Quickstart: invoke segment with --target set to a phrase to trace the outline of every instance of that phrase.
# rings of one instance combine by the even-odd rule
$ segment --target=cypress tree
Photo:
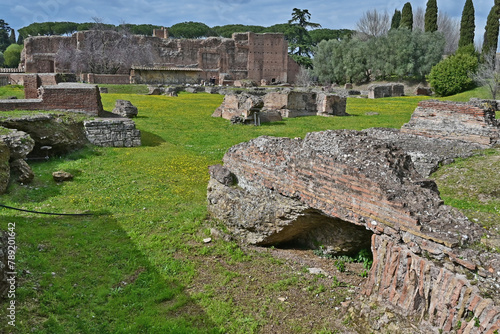
[[[498,44],[499,30],[500,8],[500,0],[496,0],[494,5],[491,9],[489,14],[487,18],[487,22],[485,28],[484,40],[482,50],[483,56],[487,55],[492,52],[496,52]]]
[[[391,30],[393,29],[397,29],[400,27],[401,17],[401,11],[400,11],[396,9],[393,15],[391,22]]]
[[[403,7],[402,12],[400,26],[402,28],[406,28],[410,30],[414,29],[413,28],[413,16],[412,7],[410,2],[407,2]]]
[[[470,45],[474,43],[475,19],[475,12],[472,0],[466,0],[462,14],[460,31],[459,48]]]
[[[13,29],[11,29],[10,35],[9,39],[11,44],[15,44],[16,42],[15,30]]]
[[[438,13],[437,0],[428,0],[426,8],[425,17],[425,32],[434,32],[438,30],[438,26],[437,22],[438,18]]]

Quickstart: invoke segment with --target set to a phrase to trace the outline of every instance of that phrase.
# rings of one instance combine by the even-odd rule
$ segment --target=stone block
[[[375,98],[394,97],[404,96],[404,85],[400,84],[387,84],[383,85],[373,84],[368,87],[368,98],[375,99]]]

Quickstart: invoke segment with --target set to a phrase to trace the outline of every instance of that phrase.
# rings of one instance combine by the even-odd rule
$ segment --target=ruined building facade
[[[284,82],[293,83],[300,67],[288,54],[288,44],[283,35],[276,33],[257,34],[253,33],[234,33],[232,38],[178,39],[168,38],[168,34],[155,32],[155,36],[134,36],[138,44],[147,46],[151,51],[155,60],[154,66],[137,66],[120,73],[122,77],[130,75],[129,82],[142,83],[198,83],[215,78],[219,84],[227,81],[247,79],[260,83],[264,80],[270,83],[275,82]],[[62,48],[83,48],[88,32],[82,31],[69,36],[43,36],[31,37],[25,40],[25,45],[21,61],[26,73],[58,73],[68,71],[56,62],[56,54]]]

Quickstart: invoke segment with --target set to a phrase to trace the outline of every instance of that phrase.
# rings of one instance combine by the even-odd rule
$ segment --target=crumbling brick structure
[[[400,84],[386,84],[382,85],[374,84],[368,87],[368,98],[375,99],[375,98],[394,97],[398,97],[403,96],[405,95],[404,90],[404,85]]]
[[[169,34],[161,31],[155,31],[155,36],[135,36],[138,45],[149,46],[153,53],[153,58],[157,59],[157,71],[148,73],[149,76],[155,75],[159,77],[143,79],[137,78],[138,73],[134,73],[134,81],[157,83],[165,74],[162,68],[183,68],[198,69],[198,81],[208,81],[214,76],[220,81],[222,77],[228,80],[249,79],[260,83],[262,79],[268,82],[288,82],[293,83],[300,66],[288,56],[288,44],[283,35],[275,33],[260,34],[250,33],[236,33],[230,38],[184,39],[175,39],[167,38]],[[25,45],[21,60],[27,73],[67,72],[56,61],[56,55],[60,48],[75,49],[84,45],[86,31],[76,33],[71,36],[43,36],[31,37],[25,40]],[[121,74],[129,74],[129,69],[124,69]]]
[[[54,85],[40,86],[42,81],[40,75],[34,74],[24,76],[26,99],[8,100],[0,100],[0,111],[19,110],[54,110],[84,112],[90,115],[98,116],[103,112],[103,108],[99,89],[96,85],[92,85],[75,83],[61,83]]]
[[[208,209],[214,217],[223,221],[231,232],[245,242],[261,245],[277,245],[300,239],[304,236],[320,241],[324,248],[337,255],[344,250],[345,240],[339,250],[337,239],[324,237],[339,221],[371,231],[371,240],[374,262],[363,291],[366,296],[403,316],[416,325],[413,333],[428,333],[458,329],[464,333],[493,333],[500,328],[500,254],[480,251],[469,246],[481,240],[486,231],[456,210],[443,204],[435,183],[428,179],[422,179],[414,167],[410,157],[398,146],[357,131],[327,131],[308,134],[304,140],[298,139],[261,137],[232,147],[223,157],[224,167],[212,168],[208,191]],[[342,234],[364,238],[368,236],[356,233]]]
[[[346,116],[346,98],[337,95],[324,93],[296,91],[292,90],[274,91],[267,91],[262,89],[250,90],[237,94],[230,94],[226,95],[220,107],[216,109],[212,116],[230,119],[235,116],[241,116],[245,118],[252,118],[254,113],[259,113],[262,117],[271,113],[277,113],[280,117],[273,120],[281,120],[281,117],[293,118],[293,117],[318,115],[327,116]]]
[[[401,132],[422,136],[434,138],[453,139],[487,145],[493,145],[500,142],[499,134],[500,128],[500,124],[495,118],[495,113],[497,109],[496,101],[490,100],[472,100],[466,103],[445,101],[427,100],[419,103],[412,116],[409,122],[401,127]]]

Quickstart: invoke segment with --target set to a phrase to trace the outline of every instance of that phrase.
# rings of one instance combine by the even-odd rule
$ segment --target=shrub
[[[5,63],[6,66],[13,68],[17,67],[20,61],[21,52],[23,48],[23,46],[16,44],[11,44],[5,51],[3,55],[4,55]]]
[[[478,67],[478,60],[476,56],[466,52],[457,52],[457,53],[443,60],[433,67],[428,77],[428,80],[435,93],[441,96],[447,96],[452,95],[474,88],[475,85],[473,80],[470,76],[471,73],[475,73]]]

